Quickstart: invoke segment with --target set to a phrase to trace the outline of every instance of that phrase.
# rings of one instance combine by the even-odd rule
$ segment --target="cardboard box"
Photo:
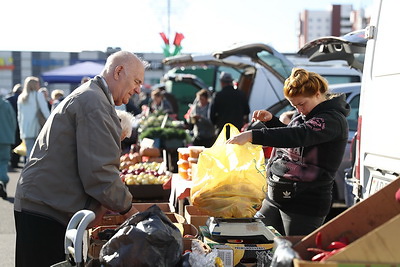
[[[183,235],[182,233],[183,239],[183,252],[186,250],[191,250],[191,246],[192,240],[197,238],[198,236],[198,232],[197,228],[193,225],[192,224],[184,223],[183,225],[182,223],[183,231]]]
[[[99,225],[105,226],[110,225],[118,225],[122,224],[125,220],[123,216],[118,213],[107,212],[103,217],[102,220]],[[157,205],[163,212],[173,212],[174,208],[169,205],[171,204],[163,202],[165,203],[133,203],[133,206],[140,212],[142,212],[146,210],[153,205]]]
[[[103,226],[114,225],[118,225],[122,224],[125,220],[123,216],[118,213],[108,213],[104,215],[100,223],[99,224]]]
[[[134,199],[134,201],[139,200],[156,200],[154,199],[168,201],[169,198],[171,193],[171,189],[163,189],[163,185],[161,184],[149,184],[147,185],[126,185],[131,193]]]
[[[318,262],[307,261],[296,259],[293,262],[293,266],[296,267],[398,267],[398,265],[396,264],[375,264],[377,265],[366,263],[345,263],[335,262],[331,261],[322,263]]]
[[[201,211],[196,207],[192,205],[186,205],[185,208],[184,215],[187,222],[193,225],[199,230],[199,226],[205,226],[207,221],[209,217],[207,214]]]
[[[175,210],[173,206],[168,202],[154,203],[142,203],[136,202],[132,205],[140,212],[142,212],[146,210],[153,205],[157,205],[163,212],[174,212]]]
[[[379,263],[400,263],[400,247],[399,242],[400,220],[400,214],[399,214],[382,225],[350,244],[340,253],[334,255],[329,259],[332,261],[358,262]]]
[[[183,216],[176,213],[170,212],[164,212],[169,219],[174,223],[186,223],[186,221],[184,217]]]
[[[315,237],[319,231],[322,236],[322,247],[325,248],[333,241],[338,241],[341,237],[346,236],[351,243],[344,249],[330,258],[328,263],[334,262],[345,263],[361,263],[394,264],[400,262],[400,247],[397,243],[400,226],[400,203],[396,201],[395,196],[396,191],[400,188],[400,177],[368,198],[350,208],[328,222],[304,238],[293,246],[293,249],[299,253],[302,261],[296,260],[298,267],[315,266],[315,264],[324,264],[325,267],[327,262],[321,263],[316,263],[309,261],[314,254],[306,249],[310,247],[316,247],[315,242]]]
[[[215,241],[210,238],[210,234],[206,226],[200,226],[200,235],[204,243],[212,249],[218,249],[218,255],[224,263],[224,267],[248,267],[265,266],[269,266],[271,262],[272,258],[274,243],[262,244],[233,243],[219,243]],[[281,235],[272,228],[271,230],[275,231],[276,235],[279,236]]]
[[[94,228],[90,228],[88,231],[88,254],[91,258],[95,259],[99,259],[99,254],[102,247],[107,241],[109,239],[101,239],[101,236],[99,236],[99,232],[100,233],[107,230],[108,229],[115,229],[120,225],[109,225],[105,226],[99,226]]]

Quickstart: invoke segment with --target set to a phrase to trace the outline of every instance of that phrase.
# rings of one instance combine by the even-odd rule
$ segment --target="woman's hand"
[[[246,131],[232,137],[225,142],[228,144],[235,144],[242,145],[246,143],[247,142],[252,142],[252,131]]]
[[[252,117],[252,121],[254,121],[258,120],[264,122],[269,121],[271,120],[273,116],[269,111],[265,110],[256,110],[255,112],[254,110]]]

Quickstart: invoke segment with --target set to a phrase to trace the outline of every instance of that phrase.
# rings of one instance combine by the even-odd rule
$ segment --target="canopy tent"
[[[82,78],[86,76],[91,77],[91,78],[98,74],[103,70],[104,64],[88,61],[83,62],[72,65],[63,67],[42,73],[41,77],[42,77],[43,81],[49,83],[80,83]]]

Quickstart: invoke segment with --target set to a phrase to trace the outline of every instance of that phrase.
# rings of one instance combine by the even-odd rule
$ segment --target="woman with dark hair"
[[[193,124],[193,145],[197,146],[201,146],[210,147],[212,146],[216,138],[213,124],[210,118],[210,92],[206,89],[202,89],[196,93],[196,98],[191,109],[189,116],[189,124]]]

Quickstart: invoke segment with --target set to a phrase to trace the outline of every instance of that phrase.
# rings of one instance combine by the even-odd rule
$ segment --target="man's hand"
[[[104,216],[108,210],[108,209],[103,206],[101,206],[96,210],[94,211],[95,215],[95,219],[88,225],[88,228],[91,228],[100,225],[102,220]]]
[[[133,205],[132,203],[132,206],[129,212],[128,212],[123,215],[122,215],[125,220],[130,218],[132,216],[139,212]]]

